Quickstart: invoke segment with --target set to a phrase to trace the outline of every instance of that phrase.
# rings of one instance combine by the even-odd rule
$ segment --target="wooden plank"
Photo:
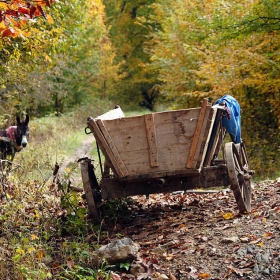
[[[146,131],[149,149],[150,166],[153,167],[159,166],[158,161],[157,141],[155,126],[154,121],[154,114],[148,114],[144,116],[145,122]]]
[[[201,135],[202,131],[203,124],[205,123],[205,116],[207,109],[207,107],[209,107],[208,99],[204,99],[202,105],[196,127],[193,139],[192,144],[188,157],[186,165],[187,168],[192,168],[194,159],[198,144],[199,139]]]
[[[110,153],[112,154],[115,159],[114,163],[112,162],[115,168],[120,171],[120,178],[124,177],[129,175],[129,173],[115,145],[102,120],[101,119],[97,119],[96,121],[100,130],[102,133],[110,149]],[[116,163],[116,167],[115,165]]]
[[[186,168],[186,159],[191,147],[192,141],[200,111],[200,108],[194,108],[192,109],[178,110],[156,113],[154,113],[154,122],[157,140],[158,166],[154,167],[150,167],[149,148],[146,133],[145,120],[144,116],[127,117],[108,121],[103,121],[118,151],[121,151],[121,155],[124,163],[128,169],[129,175],[136,175],[146,174],[152,172],[159,172],[163,171],[172,172],[175,170],[182,170]]]
[[[171,172],[167,171],[153,172],[140,174],[138,175],[128,175],[128,176],[121,179],[119,180],[123,182],[132,181],[146,181],[152,179],[157,179],[169,177],[178,177],[194,176],[199,174],[199,171],[195,169],[186,169],[186,168],[183,170],[175,170]]]
[[[210,165],[212,160],[214,156],[214,154],[217,148],[218,148],[217,145],[219,141],[219,139],[223,140],[221,139],[220,128],[220,123],[219,123],[217,128],[216,135],[213,136],[213,142],[211,151],[209,151],[209,155],[207,159],[207,162],[205,159],[204,166],[208,166]],[[219,142],[222,144],[222,141]]]
[[[204,158],[204,162],[203,165],[205,166],[209,166],[211,163],[212,158],[213,160],[214,152],[215,152],[217,148],[220,149],[220,147],[217,147],[217,145],[219,141],[221,130],[222,129],[221,124],[222,111],[221,109],[213,108],[214,111],[215,109],[215,113],[213,116],[213,124],[211,128],[211,137],[210,137],[208,145],[206,154]],[[222,144],[222,142],[219,143]]]
[[[182,143],[188,142],[192,139],[196,125],[200,110],[200,108],[195,108],[195,109],[172,111],[161,113],[154,113],[154,120],[157,138],[157,147],[160,141],[167,146],[171,143],[172,144],[177,142]],[[128,151],[138,149],[147,148],[145,124],[144,116],[138,116],[134,117],[126,117],[122,119],[117,119],[109,121],[103,121],[112,138],[120,143],[117,144],[122,146],[122,150]]]
[[[213,127],[216,114],[216,109],[210,108],[209,109],[209,113],[205,115],[206,121],[205,128],[203,128],[204,134],[203,132],[201,136],[204,137],[201,139],[201,143],[202,144],[198,145],[197,154],[195,157],[193,164],[193,168],[199,169],[199,171],[202,167],[206,154],[211,135],[212,129]]]
[[[130,175],[135,174],[144,174],[152,172],[158,172],[163,171],[172,172],[175,170],[186,169],[185,165],[186,159],[183,155],[188,154],[188,149],[182,145],[178,145],[175,143],[166,148],[158,148],[158,155],[159,161],[158,159],[159,167],[151,167],[149,158],[148,149],[144,150],[139,150],[133,153],[127,153],[123,158],[124,163],[127,167]],[[188,147],[190,148],[190,144]]]
[[[110,168],[116,176],[118,176],[116,171],[110,160],[110,159],[106,153],[106,151],[104,145],[103,146],[104,138],[102,143],[101,139],[100,141],[100,136],[93,130],[92,125],[89,125],[90,128],[100,149],[101,150],[104,157],[104,168],[102,176],[106,176],[104,177],[109,176],[110,172]],[[102,138],[103,136],[100,132],[98,126],[97,127],[99,133],[99,135],[100,133]],[[102,164],[101,161],[100,164]]]
[[[80,161],[82,179],[87,203],[90,217],[93,221],[95,223],[99,223],[100,220],[99,219],[97,208],[93,195],[91,185],[91,180],[89,174],[89,164],[88,159],[87,159]]]
[[[229,185],[229,181],[228,176],[224,175],[226,171],[226,167],[214,168],[201,172],[207,174],[207,180],[205,180],[205,177],[200,173],[195,174],[197,175],[180,178],[164,178],[164,182],[160,182],[156,178],[155,180],[137,181],[131,181],[123,182],[119,180],[113,179],[109,179],[101,180],[100,185],[101,186],[102,198],[105,199],[130,196],[139,195],[144,195],[158,193],[170,193],[176,191],[182,191],[198,189],[204,189],[216,187],[227,186]]]
[[[111,162],[112,166],[112,169],[115,175],[120,178],[124,176],[122,172],[118,167],[117,161],[116,160],[107,142],[99,128],[99,127],[97,124],[95,119],[90,118],[88,121],[88,127],[90,128],[94,135],[102,152],[106,159],[107,163],[110,162]]]
[[[107,121],[103,121],[106,128],[114,142],[115,145],[118,149],[120,151],[126,155],[126,153],[131,151],[147,149],[148,147],[145,126],[144,116],[140,116],[136,117],[127,117],[122,119],[118,119]]]
[[[207,106],[205,114],[204,122],[202,127],[200,136],[198,141],[196,150],[192,166],[192,168],[199,168],[202,167],[201,161],[202,161],[201,157],[203,156],[205,151],[206,151],[205,146],[207,143],[207,139],[209,139],[211,132],[210,134],[211,121],[209,121],[209,117],[211,110],[211,106]]]
[[[118,107],[114,109],[109,111],[108,112],[104,114],[99,116],[96,118],[94,119],[107,120],[111,120],[119,118],[121,118],[125,117],[125,116],[121,108],[119,107]]]

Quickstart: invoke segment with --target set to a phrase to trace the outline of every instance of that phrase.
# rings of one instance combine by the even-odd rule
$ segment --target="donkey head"
[[[19,117],[16,118],[17,122],[17,127],[15,135],[16,137],[16,142],[18,146],[26,147],[28,143],[29,133],[29,129],[28,125],[29,121],[29,117],[27,114],[25,120],[21,121]]]

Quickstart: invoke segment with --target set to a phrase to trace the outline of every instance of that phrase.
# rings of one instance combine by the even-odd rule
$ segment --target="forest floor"
[[[128,220],[124,223],[117,224],[117,230],[127,237],[140,244],[140,265],[145,269],[138,275],[137,279],[260,279],[280,279],[280,247],[280,180],[268,181],[254,185],[252,207],[252,213],[245,215],[239,215],[235,200],[231,191],[222,191],[215,193],[200,194],[196,193],[186,193],[150,195],[149,199],[142,197],[136,197],[130,211]]]
[[[139,258],[135,263],[131,265],[129,271],[122,270],[116,271],[115,279],[167,279],[171,280],[200,279],[280,279],[280,192],[280,178],[275,180],[253,183],[252,212],[245,215],[240,215],[232,192],[228,189],[210,193],[188,193],[178,192],[171,194],[162,194],[133,197],[129,201],[126,208],[108,222],[104,222],[104,229],[110,231],[110,238],[104,240],[103,244],[109,243],[121,236],[130,238],[140,245]],[[68,159],[68,163],[86,155],[92,144],[92,136]]]

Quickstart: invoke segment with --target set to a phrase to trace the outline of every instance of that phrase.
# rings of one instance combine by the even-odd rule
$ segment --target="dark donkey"
[[[29,124],[29,117],[27,114],[25,120],[21,121],[19,117],[16,118],[17,124],[16,126],[11,126],[9,127],[5,130],[0,130],[0,159],[5,160],[13,161],[13,160],[17,151],[18,153],[22,148],[26,147],[28,143],[29,131],[28,122]]]

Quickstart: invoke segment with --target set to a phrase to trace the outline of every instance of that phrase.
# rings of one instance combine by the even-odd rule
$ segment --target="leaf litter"
[[[122,279],[171,279],[182,279],[276,279],[280,278],[279,256],[280,230],[280,185],[279,180],[261,182],[254,185],[252,201],[252,212],[245,215],[240,215],[233,195],[231,191],[222,191],[214,193],[187,193],[161,194],[133,197],[133,203],[129,207],[129,211],[124,219],[117,220],[111,235],[117,234],[116,230],[121,232],[123,236],[129,237],[140,244],[139,259],[132,265],[137,264],[143,269],[135,273],[121,271],[117,272]]]

